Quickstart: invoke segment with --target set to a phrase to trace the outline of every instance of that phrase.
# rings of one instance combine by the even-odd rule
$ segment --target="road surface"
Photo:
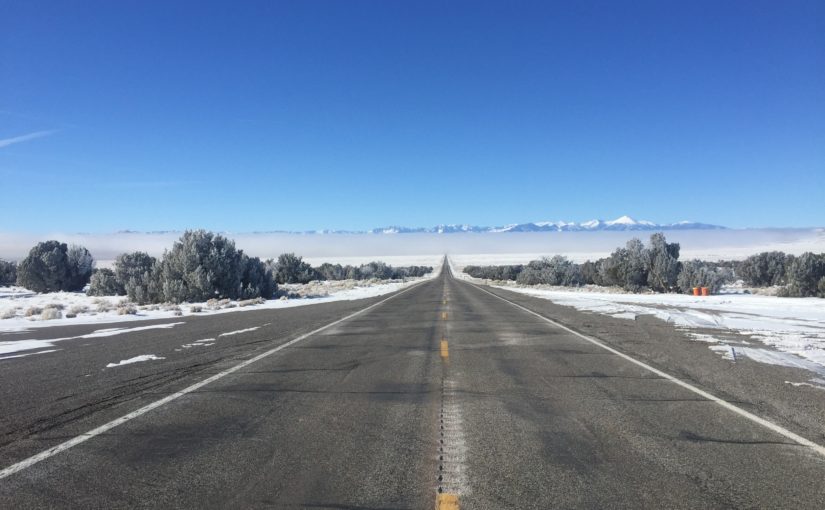
[[[33,337],[82,337],[61,342],[54,353],[0,361],[0,508],[328,508],[333,509],[516,508],[825,508],[825,458],[820,431],[765,418],[753,402],[708,399],[718,395],[711,382],[685,381],[685,369],[672,359],[650,359],[626,349],[611,350],[608,330],[605,343],[586,337],[588,314],[575,315],[568,329],[544,320],[549,303],[456,280],[446,268],[441,276],[386,297],[286,309],[136,323],[124,327],[168,325],[106,337],[87,336],[98,326],[78,326],[0,337],[4,341]],[[150,353],[162,359],[107,368],[108,364]]]

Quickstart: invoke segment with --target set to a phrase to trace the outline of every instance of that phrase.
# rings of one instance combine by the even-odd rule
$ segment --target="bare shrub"
[[[117,307],[117,315],[133,315],[137,313],[137,310],[134,305],[130,304],[122,305]]]
[[[62,312],[55,308],[47,308],[42,311],[41,316],[40,316],[42,320],[51,320],[58,319],[62,318]]]

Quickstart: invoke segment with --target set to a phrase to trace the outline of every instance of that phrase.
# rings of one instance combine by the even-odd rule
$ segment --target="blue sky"
[[[149,230],[199,227],[235,231],[332,228],[359,229],[391,224],[419,226],[441,223],[501,224],[527,221],[608,219],[625,214],[660,222],[688,219],[737,227],[825,226],[825,4],[817,1],[450,2],[154,2],[150,1],[5,2],[0,31],[0,231],[75,231]]]

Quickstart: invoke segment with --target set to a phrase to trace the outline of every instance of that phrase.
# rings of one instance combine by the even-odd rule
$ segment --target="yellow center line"
[[[435,506],[436,510],[459,510],[459,504],[458,495],[454,494],[442,493],[437,494],[436,502]]]
[[[449,352],[448,343],[446,340],[442,339],[440,343],[440,348],[441,358],[445,358],[449,357]]]
[[[442,312],[442,320],[447,320],[448,315],[446,311],[444,312]]]

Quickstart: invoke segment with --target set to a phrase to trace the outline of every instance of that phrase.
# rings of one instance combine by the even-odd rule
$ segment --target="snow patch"
[[[736,345],[707,334],[690,333],[695,340],[711,343],[710,348],[731,361],[746,357],[757,362],[805,369],[825,376],[825,300],[818,298],[784,298],[772,296],[737,294],[698,297],[681,294],[635,294],[599,292],[558,287],[536,286],[520,286],[511,282],[500,286],[512,291],[549,300],[557,304],[623,319],[632,319],[644,315],[650,315],[684,329],[720,330],[720,334],[728,331],[754,339],[770,348],[758,348],[743,341]],[[463,273],[457,273],[451,257],[450,263],[456,276],[481,283]]]
[[[54,347],[54,343],[67,340],[97,338],[114,336],[133,332],[156,329],[168,329],[186,322],[171,323],[131,328],[110,328],[98,330],[88,334],[69,337],[65,337],[43,340],[32,339],[18,340],[0,342],[0,354],[7,354],[15,352]]]
[[[260,328],[261,327],[253,327],[249,328],[222,333],[218,337],[231,336],[248,332],[254,331]]]
[[[159,357],[153,354],[149,354],[145,355],[141,355],[121,361],[117,363],[110,363],[106,365],[106,368],[111,368],[130,364],[147,361],[158,360],[162,360],[166,358],[162,357]]]
[[[46,350],[33,352],[29,353],[12,355],[0,357],[0,360],[25,357],[38,354],[50,353],[59,351],[61,349],[49,349],[51,350]]]

